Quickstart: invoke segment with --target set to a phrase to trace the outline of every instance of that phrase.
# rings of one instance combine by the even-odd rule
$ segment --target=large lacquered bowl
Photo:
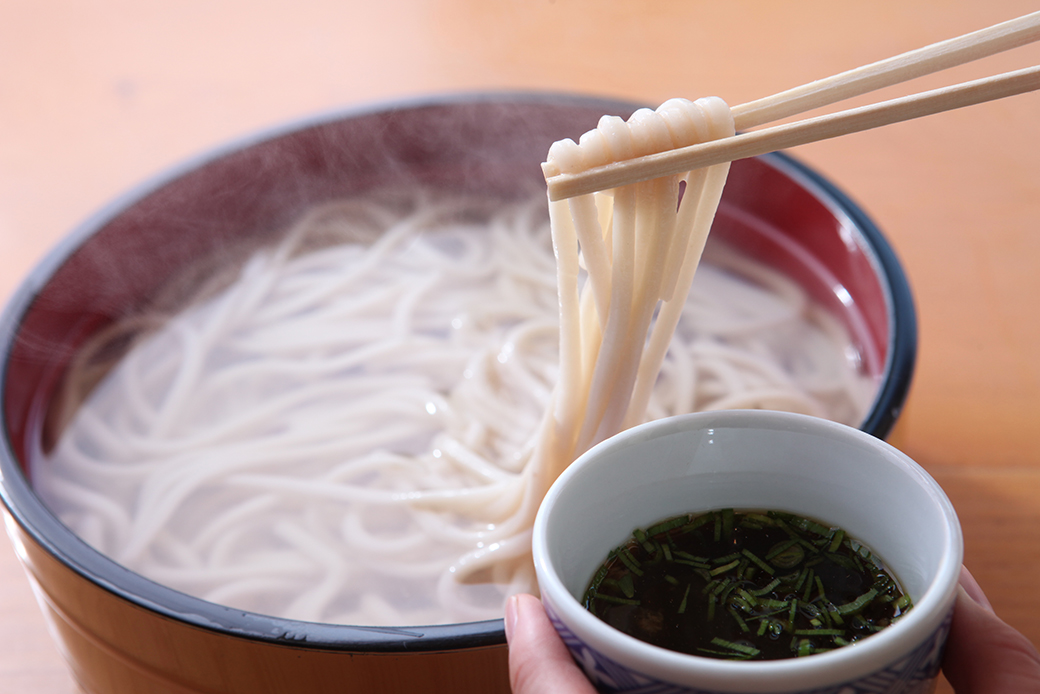
[[[201,259],[251,238],[274,234],[311,204],[385,185],[412,184],[508,196],[527,185],[542,185],[540,166],[552,141],[591,129],[603,113],[628,116],[633,104],[551,94],[491,94],[431,98],[327,114],[256,135],[194,159],[122,196],[73,231],[24,281],[0,318],[3,438],[0,455],[6,526],[62,651],[82,689],[91,694],[122,692],[340,692],[345,691],[508,692],[504,633],[501,619],[467,624],[382,629],[298,622],[230,609],[178,593],[127,570],[91,549],[61,524],[32,491],[29,463],[56,434],[48,419],[49,405],[71,356],[92,334],[143,305],[161,285]],[[865,369],[879,383],[876,397],[860,428],[879,437],[889,434],[909,389],[917,343],[914,310],[906,279],[888,243],[861,210],[823,178],[790,158],[778,155],[734,163],[713,235],[793,276],[851,330]]]

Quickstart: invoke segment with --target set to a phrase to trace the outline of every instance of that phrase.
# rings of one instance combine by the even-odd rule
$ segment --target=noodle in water
[[[546,221],[544,197],[521,204],[454,198],[417,191],[334,202],[312,210],[277,245],[249,256],[228,286],[204,292],[183,311],[147,320],[162,326],[143,333],[76,410],[51,456],[37,463],[37,490],[64,522],[91,545],[136,572],[175,589],[237,608],[308,621],[398,626],[498,618],[505,595],[536,589],[529,553],[531,524],[543,494],[563,468],[590,446],[637,422],[690,411],[734,407],[790,409],[857,423],[872,385],[843,362],[841,329],[788,279],[723,250],[695,274],[729,166],[721,166],[550,204]],[[606,117],[579,141],[554,144],[546,164],[565,172],[733,134],[729,108],[717,98],[692,102],[674,100],[624,120]],[[139,322],[121,326],[79,357],[80,384],[92,385],[93,359],[121,336],[138,332]]]

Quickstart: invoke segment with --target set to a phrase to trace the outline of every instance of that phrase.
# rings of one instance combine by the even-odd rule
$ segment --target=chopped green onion
[[[734,559],[738,559],[742,556],[740,552],[734,552],[724,556],[711,559],[712,562],[718,564],[728,563]]]
[[[694,555],[684,551],[676,550],[675,556],[691,561],[706,564],[708,564],[711,560],[708,558]]]
[[[714,519],[714,514],[706,513],[692,519],[689,523],[680,528],[681,533],[687,533],[699,528]]]
[[[753,607],[745,600],[741,597],[737,595],[731,597],[730,604],[734,606],[742,608],[746,612],[750,613],[753,612]]]
[[[625,574],[617,583],[619,588],[624,594],[626,598],[633,598],[635,593],[634,583],[632,578],[632,574]]]
[[[631,555],[627,548],[618,553],[618,557],[628,569],[638,576],[644,575],[644,572],[640,568],[639,562]]]
[[[716,637],[714,637],[711,642],[714,645],[724,648],[730,649],[750,656],[754,656],[759,654],[760,650],[751,646],[744,645]]]
[[[647,529],[646,534],[650,536],[658,535],[683,525],[689,521],[689,515],[685,516],[679,516],[659,523]]]
[[[842,615],[853,614],[862,611],[874,598],[877,594],[876,590],[872,588],[849,603],[837,607],[837,612]]]
[[[649,618],[645,628],[669,630],[654,638],[675,638],[681,629],[703,630],[703,647],[693,651],[731,659],[800,656],[832,650],[864,638],[899,619],[912,603],[876,556],[843,531],[783,513],[767,512],[751,513],[723,510],[678,516],[632,532],[627,541],[610,553],[582,595],[585,607],[605,620],[627,620],[633,629]],[[850,585],[863,585],[850,599],[838,587],[847,571]],[[715,636],[747,647],[748,653],[707,641]],[[695,587],[708,603],[687,609]],[[713,620],[720,607],[734,619]],[[790,633],[790,652],[786,652],[786,633]],[[662,620],[661,608],[674,617]],[[713,544],[713,533],[721,540]],[[835,585],[827,578],[834,575]]]
[[[823,628],[819,629],[799,630],[794,631],[794,634],[800,636],[841,636],[845,634],[844,630],[836,629],[830,629]]]
[[[831,603],[827,603],[826,609],[826,613],[832,621],[836,624],[840,626],[844,624],[844,621],[841,615],[836,606]]]
[[[682,559],[673,559],[673,563],[695,567],[696,568],[705,569],[707,570],[711,568],[709,564]]]
[[[740,628],[742,632],[749,632],[750,630],[746,623],[741,616],[737,613],[735,609],[731,608],[726,608],[729,613],[735,620]]]
[[[683,614],[685,611],[687,603],[687,600],[690,590],[692,584],[687,584],[682,600],[677,611],[678,614]]]
[[[852,572],[856,572],[859,571],[854,560],[855,559],[839,554],[827,552],[826,559]]]
[[[803,602],[809,602],[809,598],[811,594],[811,590],[813,585],[814,571],[810,568],[805,582],[805,588],[801,598]]]
[[[710,571],[711,576],[715,576],[724,573],[736,567],[740,564],[739,560],[734,560],[728,564],[723,565],[716,568]]]
[[[761,559],[748,549],[743,549],[741,553],[769,574],[774,575],[774,570],[771,566]]]
[[[654,546],[648,540],[646,533],[638,528],[633,531],[633,535],[637,541],[641,544],[644,549],[648,554],[652,554],[654,551]]]
[[[772,557],[767,557],[772,564],[782,569],[793,569],[803,562],[805,558],[805,551],[799,543],[796,541]]]
[[[751,590],[751,594],[757,597],[764,595],[774,590],[781,582],[781,578],[776,578],[765,586],[759,589],[752,591]]]
[[[806,579],[811,569],[807,567],[803,568],[798,577],[795,584],[794,589],[796,591],[800,590]]]

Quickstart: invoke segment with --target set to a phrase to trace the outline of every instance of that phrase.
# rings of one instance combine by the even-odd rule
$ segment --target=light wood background
[[[48,249],[82,218],[119,193],[153,173],[216,144],[286,120],[350,104],[441,92],[514,89],[565,91],[636,99],[654,105],[672,96],[719,95],[734,104],[1036,10],[1029,0],[792,0],[731,0],[713,4],[697,0],[182,0],[172,4],[146,0],[0,0],[0,297],[5,298]],[[1040,644],[1040,258],[1040,92],[800,148],[792,153],[832,178],[867,210],[887,234],[908,271],[919,309],[920,351],[913,391],[894,442],[931,472],[951,496],[965,528],[967,563],[1006,620]],[[76,691],[44,624],[9,542],[0,541],[0,689],[11,694],[72,694]],[[888,96],[1040,63],[1040,46],[1031,46],[884,92]]]

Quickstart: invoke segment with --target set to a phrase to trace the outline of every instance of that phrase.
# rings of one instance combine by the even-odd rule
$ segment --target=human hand
[[[997,617],[984,593],[966,568],[962,569],[952,624],[943,664],[943,672],[957,694],[1035,694],[1040,691],[1040,654],[1027,638]]]
[[[513,694],[595,694],[595,690],[573,659],[547,617],[540,601],[534,596],[523,594],[510,597],[507,601],[505,611],[505,628],[509,649],[509,661],[510,681]]]

